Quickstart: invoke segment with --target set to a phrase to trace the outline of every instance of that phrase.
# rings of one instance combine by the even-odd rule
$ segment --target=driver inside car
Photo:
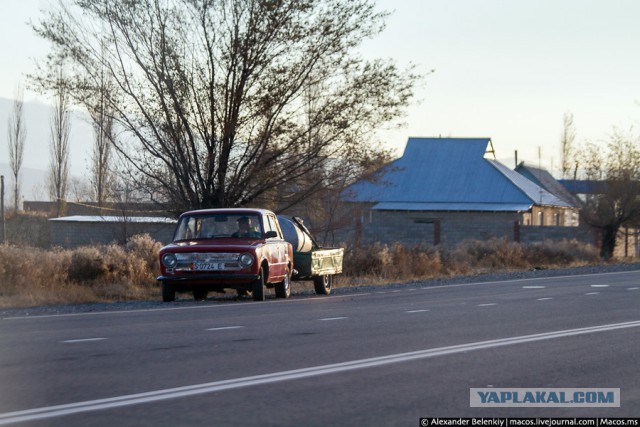
[[[238,230],[232,234],[232,237],[241,238],[261,238],[260,233],[252,229],[252,223],[251,218],[244,216],[238,219]]]

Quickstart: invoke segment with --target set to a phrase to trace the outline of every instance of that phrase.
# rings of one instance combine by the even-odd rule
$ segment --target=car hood
[[[239,252],[252,251],[265,244],[263,240],[239,238],[217,238],[215,239],[209,239],[187,240],[174,242],[162,248],[162,251],[183,252]]]

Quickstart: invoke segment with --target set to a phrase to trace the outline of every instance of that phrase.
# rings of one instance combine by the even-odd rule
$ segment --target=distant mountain
[[[47,185],[47,172],[43,170],[31,168],[27,168],[23,166],[21,169],[21,174],[20,183],[22,200],[49,200]],[[4,175],[5,189],[5,206],[13,206],[13,174],[8,163],[0,163],[0,175]]]
[[[25,101],[23,111],[27,137],[26,137],[24,157],[22,166],[26,176],[27,167],[33,171],[47,171],[50,163],[50,120],[53,110],[51,106],[39,102]],[[74,112],[72,116],[69,146],[70,144],[70,153],[69,162],[70,174],[79,176],[86,175],[88,162],[90,158],[93,142],[93,131],[84,114]],[[13,108],[13,100],[0,97],[0,164],[9,164],[8,153],[8,120]],[[27,188],[26,183],[23,188]]]

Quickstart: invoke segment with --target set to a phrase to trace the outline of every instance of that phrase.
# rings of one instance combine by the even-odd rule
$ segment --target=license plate
[[[200,263],[194,263],[193,269],[196,271],[203,271],[224,270],[225,268],[225,264],[223,263],[207,262],[204,262]]]

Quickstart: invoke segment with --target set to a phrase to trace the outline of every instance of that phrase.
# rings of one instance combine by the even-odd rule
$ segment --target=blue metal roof
[[[534,204],[543,205],[570,206],[516,172],[511,170],[497,161],[484,158],[490,138],[409,138],[403,156],[383,168],[375,181],[360,181],[349,187],[343,194],[345,200],[355,202],[369,202],[378,203],[373,209],[398,210],[417,210],[408,208],[421,204],[425,207],[432,207],[437,210],[526,211]]]
[[[609,191],[607,181],[602,181],[580,180],[563,179],[558,182],[563,185],[568,191],[574,194],[605,194]]]
[[[530,209],[533,204],[524,204],[520,205],[512,204],[486,203],[413,203],[391,202],[381,202],[372,207],[373,210],[390,210],[413,211],[501,211],[526,211]]]

